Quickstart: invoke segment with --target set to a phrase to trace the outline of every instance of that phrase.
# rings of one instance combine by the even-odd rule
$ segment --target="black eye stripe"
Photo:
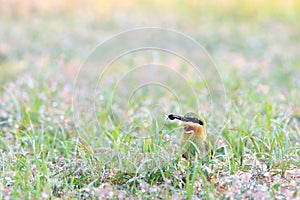
[[[172,113],[168,115],[168,118],[171,120],[177,119],[185,122],[190,122],[198,124],[202,126],[204,125],[204,122],[200,120],[196,117],[192,115],[189,115],[187,114],[183,116],[178,114],[176,114]]]
[[[185,117],[187,122],[191,122],[196,123],[202,125],[203,125],[203,121],[199,120],[198,118],[192,117]]]

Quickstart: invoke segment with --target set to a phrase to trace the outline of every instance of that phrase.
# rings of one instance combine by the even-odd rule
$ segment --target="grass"
[[[161,161],[166,158],[161,152],[168,149],[170,141],[163,137],[167,135],[174,139],[171,134],[176,130],[176,124],[167,125],[156,138],[148,139],[137,139],[125,134],[118,128],[105,127],[104,135],[109,136],[111,145],[105,149],[101,149],[101,142],[92,143],[99,135],[93,135],[94,139],[90,137],[86,138],[77,134],[70,116],[70,105],[64,104],[64,100],[60,95],[61,90],[53,90],[49,89],[47,77],[41,77],[34,82],[35,88],[29,87],[26,82],[13,86],[19,88],[3,93],[8,99],[6,109],[9,113],[9,117],[6,121],[2,121],[1,142],[1,169],[3,196],[9,195],[13,198],[70,197],[82,198],[131,196],[136,197],[141,195],[145,198],[157,197],[162,198],[174,198],[177,194],[179,198],[192,198],[196,196],[203,198],[226,198],[230,196],[225,191],[235,187],[235,183],[252,190],[250,184],[254,184],[252,187],[258,190],[259,185],[267,184],[269,189],[264,192],[269,192],[271,196],[278,197],[284,181],[289,182],[296,181],[296,186],[290,186],[290,190],[296,194],[299,187],[299,181],[296,169],[299,164],[299,132],[297,128],[299,122],[297,116],[288,114],[285,106],[281,108],[282,102],[272,101],[261,103],[261,99],[268,99],[267,94],[258,94],[247,87],[243,105],[237,108],[234,104],[228,114],[233,116],[221,132],[221,140],[224,150],[218,151],[215,146],[213,158],[208,158],[204,161],[195,161],[190,167],[178,159],[176,152],[169,152],[171,157],[166,164]],[[234,197],[239,198],[247,194],[247,188],[237,188]],[[251,173],[250,180],[235,180],[244,173]],[[108,113],[104,113],[98,116],[103,122],[109,118]],[[108,157],[104,159],[103,150],[106,154],[110,152]],[[287,175],[286,171],[291,171],[293,175]],[[243,81],[236,77],[235,81]],[[24,100],[21,95],[27,95]],[[276,177],[278,182],[272,182]]]
[[[78,68],[93,47],[117,29],[122,29],[122,22],[112,20],[104,25],[87,17],[77,21],[67,15],[45,15],[37,14],[17,20],[9,15],[4,16],[7,20],[0,25],[7,33],[0,36],[3,42],[0,43],[1,84],[0,121],[0,198],[23,199],[73,198],[86,199],[108,198],[113,199],[138,198],[185,199],[220,199],[263,198],[286,199],[299,198],[300,180],[299,172],[300,140],[299,124],[300,120],[299,87],[299,59],[297,51],[299,44],[299,28],[295,24],[297,16],[286,15],[275,6],[274,14],[270,8],[262,18],[251,18],[253,10],[250,5],[243,4],[243,9],[250,12],[244,13],[242,19],[235,19],[217,8],[213,14],[205,13],[201,15],[195,11],[186,16],[197,19],[189,24],[182,23],[175,13],[171,18],[181,24],[183,28],[173,27],[189,34],[203,43],[216,62],[226,91],[227,99],[225,112],[208,106],[206,93],[198,97],[202,113],[206,117],[213,156],[196,157],[190,164],[180,158],[179,140],[182,129],[179,124],[167,121],[162,116],[163,112],[183,112],[194,106],[194,101],[190,99],[184,86],[176,88],[180,94],[178,99],[156,85],[154,89],[146,86],[134,93],[129,101],[112,97],[111,87],[101,88],[93,94],[100,99],[90,113],[90,101],[82,107],[75,107],[80,114],[74,120],[72,106],[74,82]],[[116,94],[138,83],[133,77],[115,89]],[[139,64],[138,53],[123,59],[127,67]],[[189,75],[188,65],[173,61],[183,75]],[[204,88],[197,80],[191,79],[189,83],[198,92]],[[118,62],[115,67],[123,70],[108,72],[110,76],[127,71]],[[121,112],[130,105],[129,117],[124,120]],[[154,56],[169,63],[169,58],[162,53]],[[143,62],[153,59],[153,55],[145,53]],[[156,120],[149,121],[150,115],[157,116]],[[184,6],[178,13],[187,11]],[[219,86],[212,84],[210,90]],[[160,78],[166,80],[162,72]],[[168,82],[169,87],[176,86]],[[149,99],[153,101],[153,105],[149,104]],[[90,90],[81,89],[83,93]]]

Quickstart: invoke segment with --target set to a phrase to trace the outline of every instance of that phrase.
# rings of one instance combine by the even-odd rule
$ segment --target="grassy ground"
[[[154,198],[171,199],[198,198],[239,199],[244,198],[287,199],[300,198],[300,146],[300,97],[299,93],[300,89],[300,28],[297,22],[299,18],[297,8],[284,3],[273,4],[269,2],[257,8],[249,3],[239,4],[232,3],[217,6],[209,5],[195,5],[191,2],[184,6],[177,2],[171,6],[169,1],[165,3],[143,4],[139,6],[123,4],[116,7],[107,4],[104,10],[95,9],[90,15],[81,14],[81,9],[59,4],[52,10],[47,10],[48,6],[41,6],[41,13],[28,5],[8,6],[2,11],[0,26],[0,82],[2,86],[0,90],[0,167],[0,198],[26,199],[71,198],[93,199],[100,198]],[[214,156],[196,159],[190,164],[178,158],[178,144],[181,131],[179,124],[167,122],[160,130],[146,125],[144,121],[135,121],[130,126],[126,126],[126,119],[119,119],[125,125],[125,130],[117,127],[107,105],[111,94],[101,90],[101,101],[92,113],[98,122],[88,123],[86,116],[80,116],[81,125],[78,129],[78,120],[74,120],[72,106],[76,75],[82,63],[96,45],[111,35],[133,27],[146,25],[169,27],[189,35],[204,45],[216,63],[225,88],[227,99],[224,112],[214,108],[201,110],[207,120],[209,137],[214,143]],[[176,100],[162,93],[147,90],[131,101],[132,119],[141,119],[139,115],[147,103],[147,98],[155,96],[164,106],[164,113],[178,111]],[[134,55],[125,60],[128,65],[137,62],[139,55]],[[195,90],[203,90],[196,80],[190,83]],[[116,107],[128,104],[127,100],[115,102]],[[207,96],[198,98],[205,107]],[[151,138],[132,137],[136,135],[151,135]],[[183,99],[180,103],[189,104],[189,99]],[[138,14],[128,13],[132,7]],[[185,90],[178,87],[179,93],[185,94]],[[226,118],[222,122],[220,113]],[[122,18],[128,14],[128,21]],[[209,89],[215,89],[213,83]],[[162,118],[157,123],[161,126]],[[78,90],[80,94],[87,92]]]

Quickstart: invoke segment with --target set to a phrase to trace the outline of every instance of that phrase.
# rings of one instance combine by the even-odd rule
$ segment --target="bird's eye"
[[[202,127],[204,125],[203,121],[202,121],[198,119],[198,125],[199,123]]]

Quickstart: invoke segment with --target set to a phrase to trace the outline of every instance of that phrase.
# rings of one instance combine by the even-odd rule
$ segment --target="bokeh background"
[[[38,67],[47,66],[49,61],[51,68],[59,68],[59,63],[64,62],[63,70],[68,71],[70,65],[72,69],[70,73],[74,72],[73,68],[81,62],[97,44],[113,34],[141,26],[152,26],[165,27],[178,30],[192,36],[204,45],[220,66],[229,65],[234,65],[248,70],[257,64],[265,69],[263,73],[269,70],[268,66],[276,67],[281,65],[279,73],[289,73],[288,69],[293,63],[298,61],[290,58],[294,58],[298,52],[300,7],[299,2],[290,0],[286,1],[281,0],[275,1],[268,0],[262,1],[246,1],[223,0],[210,2],[198,1],[129,1],[75,1],[20,1],[16,0],[8,1],[2,0],[0,9],[1,43],[0,47],[1,69],[1,82],[14,77],[19,73]]]
[[[206,1],[156,0],[150,1],[134,0],[116,1],[76,0],[54,1],[22,0],[0,0],[0,150],[2,170],[0,172],[2,197],[28,198],[73,197],[123,198],[127,197],[132,198],[142,195],[146,198],[158,197],[179,199],[193,196],[199,198],[269,198],[299,197],[299,173],[300,65],[300,1],[294,0],[220,0]],[[203,177],[195,176],[195,184],[190,187],[181,185],[187,174],[186,169],[171,161],[175,153],[168,154],[170,158],[162,170],[151,174],[128,174],[116,166],[114,162],[104,163],[99,158],[105,154],[109,157],[116,155],[96,144],[103,139],[91,134],[97,132],[97,127],[85,126],[87,132],[91,133],[87,138],[79,137],[71,113],[72,96],[77,74],[82,64],[97,45],[113,35],[138,27],[160,27],[173,29],[191,36],[207,50],[216,64],[226,90],[227,100],[224,124],[217,123],[221,128],[217,134],[222,135],[221,145],[225,145],[226,151],[206,165],[204,170],[209,186],[206,190]],[[141,147],[132,142],[132,138],[122,135],[120,131],[104,124],[110,118],[107,113],[99,112],[99,119],[108,135],[114,150],[120,151],[119,157],[129,162],[141,156],[140,152],[147,153],[155,150],[161,143],[153,147],[152,141],[142,141]],[[168,144],[181,136],[162,132],[160,142]],[[119,144],[120,140],[142,148],[135,151]],[[208,124],[212,125],[217,112],[207,116]],[[175,123],[168,126],[172,131],[179,126]],[[135,166],[139,168],[143,164],[140,160]],[[211,177],[215,177],[215,183],[211,183]]]

